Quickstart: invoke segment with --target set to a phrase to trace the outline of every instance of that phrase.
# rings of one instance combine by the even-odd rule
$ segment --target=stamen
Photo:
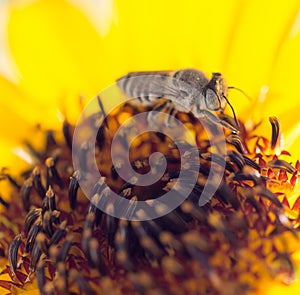
[[[71,235],[67,236],[60,249],[57,256],[56,257],[56,263],[58,264],[63,262],[64,263],[67,257],[68,253],[70,249],[73,244],[73,239],[75,238]]]
[[[28,212],[30,208],[30,194],[32,189],[33,183],[32,179],[30,178],[26,180],[25,180],[20,190],[20,195],[22,199],[23,205],[25,211]]]
[[[59,189],[63,189],[64,187],[64,183],[57,170],[55,165],[55,161],[53,157],[50,157],[46,159],[45,163],[48,169],[47,170],[48,174],[47,172],[48,177],[46,178],[49,178],[47,182],[47,187],[49,187],[51,180],[61,188]]]
[[[70,208],[74,211],[77,205],[77,194],[79,186],[79,182],[81,178],[81,174],[80,171],[75,171],[71,177],[70,176],[70,181],[68,193]]]
[[[29,253],[31,252],[36,241],[37,234],[42,231],[42,227],[40,223],[39,224],[35,224],[33,225],[28,233],[27,239],[25,245],[25,252]]]
[[[39,248],[42,250],[45,255],[46,255],[50,254],[48,252],[49,246],[47,242],[47,238],[45,234],[41,232],[40,231],[37,235],[36,240],[37,243]]]
[[[99,250],[99,244],[96,238],[92,238],[89,243],[89,251],[91,259],[92,262],[94,267],[95,267],[99,270],[102,275],[106,275],[107,274],[107,270],[105,265],[103,261],[103,258]]]
[[[13,177],[8,173],[6,168],[2,168],[1,172],[0,173],[0,180],[5,179],[7,179],[11,185],[17,189],[18,191],[21,187]]]
[[[38,243],[34,243],[33,248],[31,253],[30,268],[30,272],[34,272],[36,269],[37,263],[38,263],[40,258],[42,254],[42,250],[39,248]]]
[[[63,125],[63,126],[62,130],[65,141],[69,149],[72,150],[72,136],[70,132],[70,129],[71,127],[67,120],[64,120]]]
[[[45,266],[43,261],[40,261],[37,266],[36,272],[36,276],[39,289],[39,290],[41,294],[45,294],[45,286],[46,282],[45,275]]]
[[[70,280],[76,284],[79,288],[80,292],[81,292],[84,294],[97,295],[97,293],[90,287],[88,283],[83,276],[79,274],[79,272],[74,269],[71,269],[70,272],[69,277],[70,275]]]
[[[10,244],[8,253],[8,257],[11,267],[12,274],[15,276],[15,271],[17,268],[18,251],[20,246],[22,242],[22,234],[19,234],[14,238]]]
[[[25,234],[27,234],[33,225],[38,219],[40,216],[41,218],[42,209],[40,208],[37,208],[30,210],[26,217],[24,224],[24,228],[23,230]]]
[[[0,204],[2,205],[7,209],[8,209],[10,204],[5,200],[1,197],[3,196],[0,196]]]
[[[267,162],[268,167],[273,168],[281,169],[291,174],[294,174],[297,170],[289,163],[283,160],[282,160],[276,159],[278,160],[274,160]]]
[[[63,221],[56,230],[51,237],[49,244],[49,246],[55,245],[59,243],[65,236],[67,232],[66,229],[67,221]]]
[[[43,185],[42,186],[41,177],[41,173],[39,167],[36,166],[33,170],[32,173],[33,183],[36,190],[41,198],[44,199],[46,192],[46,191]]]
[[[272,131],[271,144],[271,148],[274,149],[277,145],[280,133],[280,124],[279,120],[275,117],[269,117],[269,120],[272,126]]]

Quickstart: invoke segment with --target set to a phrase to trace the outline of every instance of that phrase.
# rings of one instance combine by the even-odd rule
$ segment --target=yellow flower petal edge
[[[15,2],[11,3],[10,14],[8,25],[8,35],[10,48],[21,75],[20,88],[30,95],[33,101],[37,101],[43,105],[46,110],[50,106],[58,107],[69,116],[78,117],[78,109],[76,109],[80,95],[89,98],[93,97],[103,88],[109,85],[123,72],[121,60],[119,56],[120,46],[117,42],[111,42],[115,32],[106,38],[101,38],[95,28],[81,12],[66,1],[49,1],[35,1],[26,5],[19,5]]]

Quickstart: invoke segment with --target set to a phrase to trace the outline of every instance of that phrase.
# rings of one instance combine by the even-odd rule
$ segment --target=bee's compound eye
[[[220,103],[220,102],[215,92],[211,89],[207,89],[205,99],[207,108],[210,110],[219,110],[221,106]]]

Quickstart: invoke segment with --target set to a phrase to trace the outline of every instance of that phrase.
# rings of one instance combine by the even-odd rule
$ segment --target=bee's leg
[[[174,118],[177,112],[177,111],[173,105],[171,108],[170,106],[170,112],[169,110],[168,115],[167,122],[166,122],[168,127],[171,127],[171,119]],[[174,121],[176,122],[177,121],[173,120]]]
[[[158,112],[164,109],[169,107],[170,106],[172,102],[168,100],[167,100],[162,103],[156,106],[154,106],[153,111],[157,111]]]
[[[199,110],[198,112],[201,118],[201,116],[203,116],[207,117],[211,122],[221,125],[226,128],[236,133],[239,133],[239,131],[235,128],[225,121],[224,120],[220,120],[217,116],[210,112],[206,110]]]
[[[151,125],[155,120],[156,115],[154,115],[153,112],[154,112],[159,112],[164,109],[168,107],[168,106],[171,102],[167,100],[160,104],[156,106],[151,110],[154,111],[149,113],[147,119],[148,123]]]

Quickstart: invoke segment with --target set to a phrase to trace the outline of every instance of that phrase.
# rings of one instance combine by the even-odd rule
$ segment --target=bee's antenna
[[[248,95],[241,89],[233,86],[229,86],[226,88],[230,89],[234,89],[240,92],[251,101],[252,101],[252,98]]]
[[[225,95],[223,95],[223,97],[226,101],[227,103],[230,107],[232,111],[234,118],[235,121],[238,128],[240,126],[237,119],[235,112],[233,107]]]

